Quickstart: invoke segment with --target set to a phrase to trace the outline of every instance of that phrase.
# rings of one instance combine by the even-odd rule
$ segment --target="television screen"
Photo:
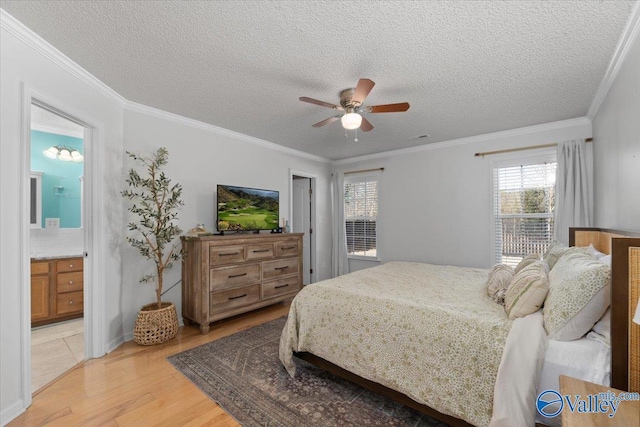
[[[216,224],[218,231],[224,231],[271,230],[279,227],[279,192],[275,191],[225,185],[217,185],[217,215]]]

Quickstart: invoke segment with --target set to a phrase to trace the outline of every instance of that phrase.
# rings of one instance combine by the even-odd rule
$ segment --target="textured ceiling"
[[[31,124],[33,129],[70,136],[83,138],[84,127],[77,124],[69,120],[42,108],[32,105],[31,108]]]
[[[339,159],[520,127],[585,116],[612,57],[634,2],[630,1],[290,1],[83,1],[1,1],[0,6],[126,99],[330,159]],[[408,101],[412,106],[407,113],[371,114],[367,116],[376,129],[359,135],[358,143],[337,122],[318,129],[310,125],[335,114],[334,110],[300,102],[300,95],[338,104],[338,92],[355,85],[359,78],[369,78],[377,83],[364,104],[371,105]],[[421,134],[430,134],[428,139],[410,140]]]

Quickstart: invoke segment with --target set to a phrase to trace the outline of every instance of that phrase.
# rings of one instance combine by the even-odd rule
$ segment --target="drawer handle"
[[[235,253],[220,253],[219,256],[231,256],[239,254],[238,252],[233,252]]]
[[[73,280],[70,280],[69,283],[71,286],[73,284]]]
[[[73,302],[71,299],[69,302],[69,305],[72,305],[73,303]]]
[[[284,288],[289,286],[289,284],[285,284],[283,285],[275,286],[275,290],[276,289]]]
[[[261,250],[254,250],[251,252],[255,253],[259,253],[268,252],[271,250],[269,249],[265,249]]]
[[[297,248],[294,246],[290,246],[288,247],[282,247],[283,250],[288,250]]]
[[[74,266],[74,264],[69,264],[69,268],[73,268]]]
[[[229,275],[228,278],[233,278],[245,276],[247,275],[246,271],[245,273],[233,275]]]
[[[246,292],[245,294],[239,295],[241,296],[229,297],[228,300],[233,300],[242,298],[247,296]]]
[[[275,270],[284,270],[288,268],[288,266],[285,266],[281,267],[275,267]]]

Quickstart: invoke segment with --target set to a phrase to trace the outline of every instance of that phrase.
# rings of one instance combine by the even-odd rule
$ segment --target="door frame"
[[[310,246],[311,256],[309,268],[314,273],[310,273],[309,284],[315,283],[317,272],[317,262],[316,237],[318,233],[316,225],[316,195],[317,197],[316,185],[317,175],[312,173],[293,169],[289,169],[289,179],[288,183],[289,195],[289,204],[288,215],[291,221],[293,218],[293,179],[294,175],[310,179],[310,184],[312,192],[311,197],[311,221],[310,226],[313,231],[310,235]]]
[[[30,193],[28,183],[30,178],[31,126],[31,105],[36,104],[77,123],[85,127],[83,145],[85,161],[84,168],[83,207],[84,252],[84,346],[85,360],[105,355],[105,290],[103,266],[97,260],[102,259],[103,235],[104,223],[101,206],[102,180],[98,179],[103,173],[102,159],[104,158],[104,125],[84,112],[70,106],[59,100],[23,83],[22,92],[20,166],[22,179],[19,184],[20,192],[20,236],[21,282],[20,293],[21,303],[19,320],[21,337],[21,376],[23,401],[25,408],[30,406],[32,401],[31,374],[31,300],[30,277]]]

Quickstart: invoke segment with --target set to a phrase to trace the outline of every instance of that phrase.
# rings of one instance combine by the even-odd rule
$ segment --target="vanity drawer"
[[[249,264],[236,266],[220,267],[210,269],[210,291],[219,291],[221,290],[235,288],[260,282],[260,277],[261,271],[260,264],[255,263],[253,264]]]
[[[298,255],[299,251],[298,241],[294,242],[276,242],[276,256],[278,257],[285,256]]]
[[[247,245],[247,260],[257,259],[272,258],[274,255],[274,251],[273,244],[269,243],[270,244],[261,244]]]
[[[57,274],[56,285],[57,292],[60,293],[78,291],[83,291],[83,272],[79,272],[61,273]]]
[[[83,308],[83,292],[68,292],[70,293],[61,294],[57,295],[56,302],[57,302],[56,309],[56,314],[68,314],[78,312],[82,312]]]
[[[210,293],[210,311],[213,313],[224,311],[243,306],[255,303],[260,301],[260,284],[218,292],[214,292]]]
[[[289,258],[271,261],[263,262],[263,279],[273,278],[293,274],[298,272],[299,257],[293,257]]]
[[[244,261],[245,255],[245,246],[230,246],[226,247],[210,247],[209,252],[209,259],[210,265],[215,265],[236,262]]]
[[[275,297],[296,291],[300,290],[298,276],[291,276],[293,277],[283,278],[272,280],[267,282],[263,282],[262,293],[262,299],[267,299]]]
[[[60,273],[63,272],[82,271],[83,267],[83,258],[74,258],[72,259],[62,260],[56,261],[56,272]]]

